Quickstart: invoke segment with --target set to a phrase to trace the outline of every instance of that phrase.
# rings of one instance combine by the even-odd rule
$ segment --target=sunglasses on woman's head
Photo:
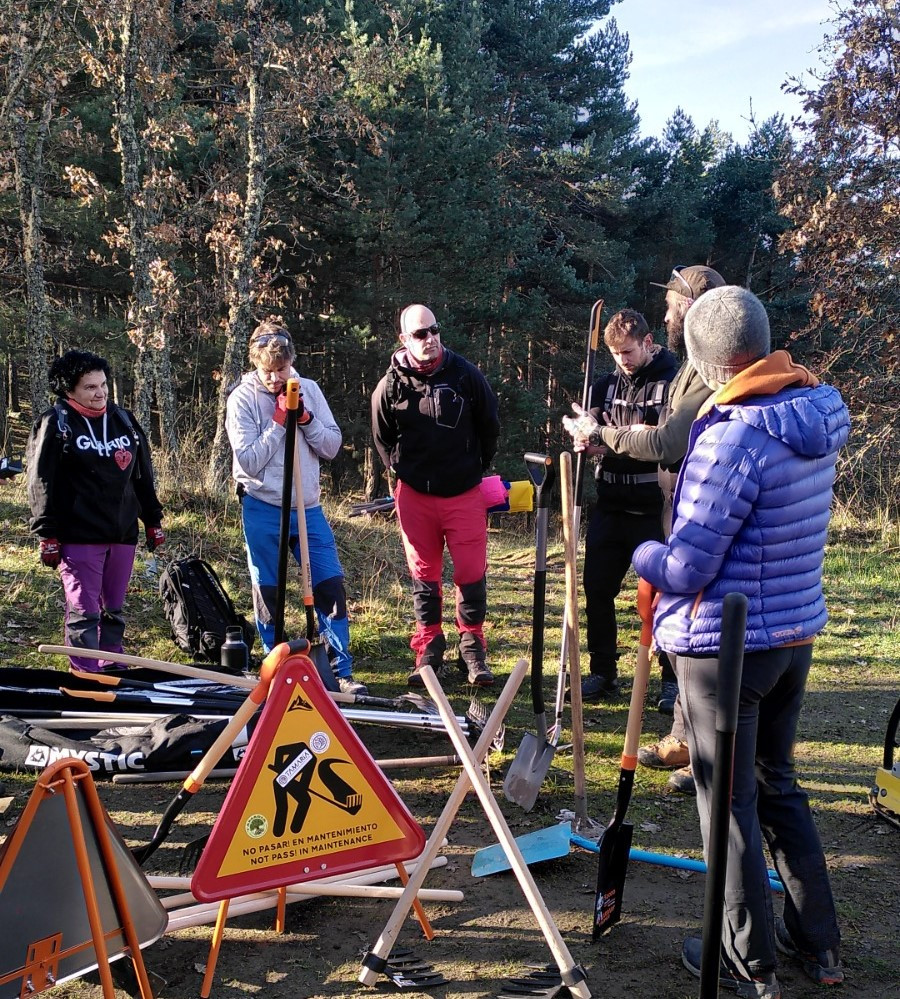
[[[273,342],[279,342],[287,345],[291,343],[290,339],[286,334],[280,333],[272,333],[268,334],[263,334],[251,341],[253,345],[265,346]]]
[[[408,335],[412,338],[419,341],[423,341],[430,336],[437,337],[439,336],[440,325],[436,323],[432,326],[427,328],[423,328],[412,332]]]

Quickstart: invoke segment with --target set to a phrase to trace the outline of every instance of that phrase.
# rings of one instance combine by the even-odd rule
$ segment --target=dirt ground
[[[626,885],[622,920],[595,944],[590,939],[596,872],[596,855],[574,848],[568,855],[532,867],[537,886],[575,961],[584,968],[592,996],[679,999],[698,995],[699,983],[681,967],[679,955],[682,938],[702,925],[704,875],[631,862]],[[473,852],[497,841],[476,797],[469,794],[454,824],[443,854],[449,862],[428,874],[425,887],[462,889],[464,902],[426,905],[437,936],[428,942],[411,916],[397,941],[446,977],[448,984],[423,990],[403,989],[411,999],[427,995],[466,999],[500,995],[503,979],[527,973],[528,962],[549,963],[552,955],[514,875],[508,872],[478,879],[470,875]],[[273,931],[273,911],[235,917],[228,923],[211,994],[219,999],[317,999],[321,997],[380,995],[401,991],[385,979],[370,989],[357,983],[361,957],[375,943],[394,907],[391,901],[368,899],[318,899],[288,905],[286,933]],[[873,774],[849,763],[837,773],[806,767],[803,777],[819,795],[818,819],[840,912],[847,980],[840,994],[881,999],[900,996],[896,943],[900,936],[898,849],[900,832],[874,817],[864,796]],[[630,815],[635,824],[635,846],[652,851],[698,856],[699,833],[693,799],[666,792],[658,776],[640,770]],[[211,933],[209,926],[168,934],[144,952],[158,999],[188,999],[199,994]],[[130,843],[146,842],[178,785],[98,785],[102,801]],[[502,772],[490,771],[492,787],[515,836],[553,825],[560,810],[573,806],[572,778],[561,762],[552,768],[534,810],[527,814],[502,798]],[[456,782],[456,770],[393,771],[391,777],[406,805],[428,833]],[[184,843],[208,830],[225,790],[211,781],[180,819],[168,840],[147,867],[148,873],[175,873]],[[367,728],[364,739],[376,758],[448,753],[443,737]],[[785,998],[810,999],[821,994],[793,964],[783,963],[778,971]],[[588,787],[588,814],[605,823],[612,811],[613,790]],[[81,978],[55,990],[55,995],[102,999],[101,986]],[[666,720],[652,712],[645,721],[651,731],[665,732]],[[515,750],[521,733],[512,731],[507,749]]]

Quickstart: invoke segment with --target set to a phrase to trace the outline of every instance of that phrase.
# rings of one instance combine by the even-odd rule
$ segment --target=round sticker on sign
[[[260,814],[252,814],[246,821],[245,826],[245,830],[248,836],[258,839],[264,836],[268,830],[268,821],[264,815]]]
[[[326,732],[320,731],[312,734],[309,744],[313,752],[317,754],[321,754],[327,751],[330,746],[330,738]]]

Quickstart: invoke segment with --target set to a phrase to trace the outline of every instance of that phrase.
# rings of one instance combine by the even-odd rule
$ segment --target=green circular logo
[[[258,813],[249,816],[245,823],[245,831],[249,837],[258,839],[264,836],[268,830],[268,821],[264,815]]]

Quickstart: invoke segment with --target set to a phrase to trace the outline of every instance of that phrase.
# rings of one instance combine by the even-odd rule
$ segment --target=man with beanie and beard
[[[748,598],[747,628],[735,748],[720,983],[745,998],[780,999],[776,972],[776,948],[798,961],[809,978],[823,985],[839,984],[843,979],[838,956],[840,937],[824,856],[805,792],[798,785],[792,752],[815,638],[827,621],[821,581],[837,454],[849,435],[849,414],[839,394],[782,351],[770,352],[769,322],[763,304],[746,289],[728,286],[708,292],[688,313],[684,330],[688,358],[713,393],[695,421],[674,497],[673,528],[666,543],[647,542],[636,549],[633,566],[660,594],[654,617],[654,636],[659,646],[675,653],[705,850],[708,846],[712,777],[716,739],[716,689],[723,598],[734,590]],[[761,832],[785,887],[784,917],[774,920]],[[682,948],[683,965],[700,976],[701,939],[688,937]]]
[[[656,463],[606,451],[596,431],[604,423],[617,427],[658,424],[677,365],[674,353],[654,343],[645,318],[635,310],[625,309],[612,316],[604,331],[604,341],[616,364],[613,371],[600,377],[591,388],[591,409],[576,419],[563,418],[564,427],[572,434],[576,452],[584,450],[598,459],[595,472],[597,503],[588,525],[585,544],[584,581],[590,674],[582,679],[582,699],[590,703],[618,695],[616,600],[636,546],[643,541],[662,538],[661,520],[662,502]]]
[[[601,443],[611,451],[644,461],[658,462],[659,483],[663,496],[662,528],[664,537],[670,532],[672,521],[672,499],[679,469],[687,446],[690,428],[700,408],[711,392],[689,361],[685,360],[670,385],[668,399],[657,426],[596,426],[595,433]],[[639,749],[639,763],[650,768],[674,770],[668,782],[673,789],[686,794],[695,793],[674,666],[667,651],[659,650],[662,680],[658,711],[674,716],[670,733],[657,742]],[[665,290],[666,312],[664,318],[668,349],[681,356],[684,354],[684,322],[688,311],[700,297],[711,289],[724,286],[726,282],[717,271],[706,265],[675,266],[667,283],[650,283]]]
[[[443,554],[445,542],[452,560],[461,666],[471,684],[486,687],[495,681],[486,664],[486,643],[483,630],[486,614],[487,518],[481,481],[496,452],[499,427],[497,398],[479,368],[442,344],[435,314],[423,304],[407,305],[400,315],[400,349],[394,353],[388,370],[372,395],[372,430],[375,444],[386,468],[396,474],[395,507],[412,582],[416,629],[409,646],[416,654],[415,667],[408,678],[410,686],[424,686],[419,670],[427,663],[441,678],[446,641],[442,625]]]

